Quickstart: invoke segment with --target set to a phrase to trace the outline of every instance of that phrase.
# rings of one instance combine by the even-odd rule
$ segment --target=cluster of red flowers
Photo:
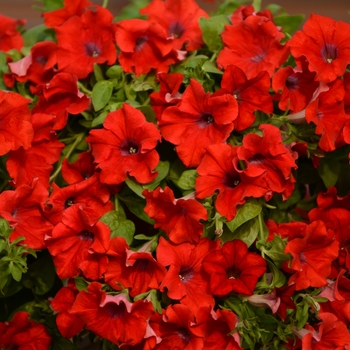
[[[345,149],[350,142],[350,75],[346,70],[350,62],[350,25],[314,14],[289,41],[269,10],[256,12],[252,6],[238,6],[218,33],[217,26],[205,33],[210,17],[192,0],[154,0],[140,11],[140,18],[115,21],[109,11],[86,0],[65,0],[63,8],[43,13],[45,23],[55,40],[37,41],[24,57],[12,54],[23,50],[24,42],[17,26],[24,23],[0,16],[0,49],[7,61],[7,71],[3,72],[3,80],[10,91],[0,90],[0,146],[1,166],[0,218],[6,219],[12,229],[10,240],[26,247],[49,252],[61,283],[49,302],[60,335],[66,339],[77,338],[84,329],[124,349],[254,349],[256,344],[283,346],[287,349],[347,349],[350,345],[350,198],[336,181],[329,183],[322,158]],[[47,330],[43,319],[21,311],[14,314],[12,321],[0,322],[0,349],[48,349],[57,337],[54,330]],[[298,169],[308,160],[310,156],[315,168],[319,167],[324,184],[304,180]],[[207,35],[222,39],[222,48],[213,51]],[[297,201],[301,200],[318,202],[313,206],[297,207]],[[6,246],[0,244],[0,257]]]

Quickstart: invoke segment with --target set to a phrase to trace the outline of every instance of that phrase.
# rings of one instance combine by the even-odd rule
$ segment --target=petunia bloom
[[[305,227],[303,238],[295,238],[289,241],[285,249],[285,253],[290,253],[292,257],[290,268],[295,272],[289,279],[289,285],[295,283],[295,290],[301,290],[310,287],[321,287],[327,285],[326,278],[331,274],[331,262],[337,258],[339,249],[339,243],[334,239],[334,235],[332,231],[328,231],[324,223],[318,220]]]
[[[203,205],[194,199],[187,199],[183,198],[175,199],[174,195],[171,189],[167,187],[163,190],[159,187],[150,193],[147,189],[142,193],[146,198],[146,206],[144,210],[151,218],[155,220],[154,228],[160,228],[166,232],[172,242],[179,244],[183,242],[198,243],[203,231],[203,225],[199,220],[207,220],[207,212]]]
[[[209,145],[218,144],[222,143],[227,140],[234,127],[233,121],[236,119],[238,110],[237,103],[233,96],[228,94],[222,94],[219,96],[214,96],[206,93],[200,83],[193,78],[182,96],[181,103],[177,106],[167,108],[163,113],[159,125],[163,138],[176,145],[176,149],[179,157],[187,167],[193,167],[198,166],[205,153],[205,147]]]
[[[236,65],[244,71],[249,79],[253,78],[262,71],[267,71],[270,77],[273,75],[275,69],[280,66],[286,59],[288,55],[288,48],[280,43],[281,39],[285,36],[276,26],[274,23],[265,17],[257,16],[248,16],[245,20],[233,25],[226,25],[224,30],[221,35],[225,46],[218,56],[217,61],[219,67],[226,68],[230,65]]]
[[[221,215],[226,217],[227,221],[231,221],[235,217],[238,205],[244,204],[247,197],[261,198],[270,191],[264,178],[261,174],[249,173],[249,167],[243,170],[239,170],[237,154],[237,147],[233,147],[228,144],[211,145],[206,149],[207,153],[205,154],[201,163],[197,169],[199,175],[196,181],[195,189],[197,198],[202,199],[211,196],[217,191],[219,191],[216,199],[215,206],[217,210]]]
[[[45,326],[29,319],[30,315],[26,312],[20,311],[14,314],[13,318],[10,322],[0,323],[0,349],[28,349],[45,350],[49,349],[52,341],[51,337]]]
[[[117,295],[108,295],[101,289],[102,285],[96,282],[92,282],[88,287],[87,291],[80,291],[72,308],[71,313],[80,317],[86,323],[85,328],[92,331],[98,336],[106,339],[119,346],[123,344],[135,345],[141,342],[146,333],[147,321],[153,313],[153,308],[150,302],[139,300],[133,303],[128,300],[125,295],[121,294]]]
[[[350,39],[347,34],[350,30],[350,24],[341,21],[337,21],[325,16],[311,14],[310,18],[306,21],[301,31],[296,32],[288,43],[292,54],[301,68],[301,63],[299,59],[304,55],[308,63],[309,70],[317,73],[317,79],[328,83],[334,81],[338,76],[342,76],[345,72],[346,68],[350,61]]]
[[[203,261],[203,267],[205,271],[210,277],[210,288],[212,293],[222,298],[232,292],[248,295],[252,295],[259,277],[260,277],[266,272],[266,261],[258,254],[248,252],[248,247],[243,241],[237,240],[225,242],[220,250],[213,251],[206,256]]]
[[[275,193],[281,193],[284,199],[287,199],[291,194],[294,188],[294,179],[291,172],[292,170],[297,168],[295,161],[290,152],[285,146],[282,141],[282,136],[280,131],[276,126],[265,124],[261,124],[259,128],[263,133],[262,137],[256,134],[248,134],[243,139],[243,145],[238,148],[237,154],[239,159],[246,161],[249,165],[251,173],[254,169],[257,175],[265,174],[265,179],[268,187]]]
[[[166,0],[165,2],[161,0],[153,0],[149,5],[139,11],[144,15],[148,15],[148,21],[158,23],[165,28],[170,38],[173,38],[173,48],[177,50],[182,50],[193,51],[199,49],[203,44],[202,33],[199,24],[199,18],[209,18],[208,14],[198,6],[198,4],[193,0]]]
[[[57,36],[57,60],[59,71],[76,75],[79,79],[87,77],[89,73],[93,72],[93,67],[95,63],[100,64],[107,63],[109,66],[115,63],[117,55],[114,36],[114,25],[112,24],[113,16],[110,11],[99,6],[95,6],[92,10],[88,10],[81,15],[81,17],[75,16],[70,17],[65,23],[55,29]]]
[[[31,142],[34,134],[32,125],[30,122],[31,114],[28,106],[29,100],[16,93],[0,91],[0,157],[6,154],[11,150],[18,150],[21,146],[25,149],[27,149],[31,146]]]
[[[20,33],[17,29],[17,26],[23,26],[25,22],[24,20],[17,20],[7,17],[3,15],[0,15],[0,38],[1,36],[0,45],[0,50],[5,52],[14,49],[21,50],[24,44],[24,41]]]
[[[153,181],[156,177],[158,172],[154,171],[159,161],[159,156],[156,150],[154,149],[161,138],[159,132],[154,124],[147,122],[144,116],[141,112],[125,103],[123,108],[108,114],[104,122],[104,128],[101,130],[91,130],[89,135],[86,141],[90,143],[95,161],[101,170],[101,174],[100,178],[103,183],[110,184],[119,184],[123,182],[127,176],[133,176],[139,183],[147,183]]]

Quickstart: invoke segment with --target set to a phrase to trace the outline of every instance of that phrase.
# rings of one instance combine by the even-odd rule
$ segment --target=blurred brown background
[[[318,14],[327,15],[335,19],[349,22],[350,18],[348,12],[350,9],[350,0],[266,0],[262,0],[263,6],[272,3],[278,4],[284,7],[289,14],[295,14],[304,13],[307,17],[313,12]],[[40,5],[40,2],[33,0],[0,0],[0,13],[13,18],[22,19],[27,19],[26,27],[29,28],[42,23],[39,11],[32,9],[33,4]],[[114,15],[118,14],[124,6],[130,3],[128,0],[109,0],[109,5],[108,7]],[[215,3],[209,3],[198,0],[198,2],[202,8],[209,12],[215,10],[216,6]],[[102,4],[102,0],[91,0],[96,4]],[[218,0],[215,2],[219,3],[222,1]]]

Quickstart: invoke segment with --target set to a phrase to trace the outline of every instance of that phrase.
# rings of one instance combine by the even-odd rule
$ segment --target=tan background
[[[293,14],[304,13],[308,16],[312,11],[319,14],[327,15],[335,19],[349,22],[350,18],[348,12],[350,9],[350,0],[263,0],[263,7],[272,2],[282,6],[286,9],[288,13]],[[38,24],[42,23],[40,16],[40,12],[32,9],[32,5],[36,4],[40,5],[40,2],[33,0],[0,0],[0,13],[7,16],[15,18],[27,19],[27,23],[26,27],[29,28]],[[117,15],[124,6],[130,2],[127,0],[109,0],[109,5],[108,7],[114,15]],[[209,12],[215,9],[216,5],[198,0],[199,5]],[[93,0],[91,1],[97,4],[102,4],[102,0]]]

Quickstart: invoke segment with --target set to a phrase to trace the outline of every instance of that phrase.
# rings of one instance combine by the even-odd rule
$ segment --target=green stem
[[[276,207],[268,204],[265,202],[263,202],[262,205],[267,208],[270,209],[276,209]]]
[[[62,164],[64,159],[66,159],[68,160],[71,155],[76,148],[82,140],[85,135],[86,134],[78,134],[76,137],[75,141],[70,147],[65,157],[60,161],[59,165],[54,173],[50,178],[50,182],[53,182],[60,172],[62,168]]]
[[[89,96],[93,95],[92,94],[92,91],[88,90],[82,83],[78,81],[77,84],[80,91],[83,92]],[[108,0],[107,1],[108,3]]]
[[[263,227],[263,216],[261,211],[258,216],[259,224],[259,232],[258,237],[259,235],[259,240],[265,240],[265,237],[263,235],[264,230]]]
[[[117,194],[115,194],[114,197],[114,207],[115,207],[114,209],[117,213],[119,210],[119,200]]]
[[[107,8],[108,4],[108,0],[104,0],[102,6],[103,8]]]

